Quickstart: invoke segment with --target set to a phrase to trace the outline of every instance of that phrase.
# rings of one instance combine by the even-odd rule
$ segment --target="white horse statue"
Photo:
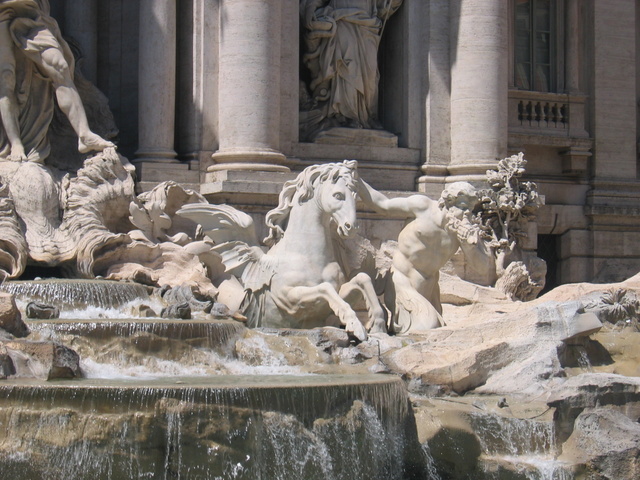
[[[331,314],[335,315],[348,332],[361,341],[367,338],[366,330],[385,331],[384,312],[377,298],[369,276],[361,272],[348,281],[337,259],[332,235],[334,231],[344,239],[354,232],[356,224],[356,201],[357,161],[352,161],[310,166],[300,173],[296,179],[285,183],[279,198],[279,206],[267,213],[266,222],[270,232],[264,243],[271,248],[265,254],[259,245],[251,217],[227,205],[193,204],[185,205],[177,214],[197,222],[216,245],[214,249],[222,256],[227,272],[239,278],[244,289],[244,298],[240,310],[248,319],[247,325],[286,328],[310,328],[327,325]],[[368,312],[368,320],[364,326],[357,317],[351,305],[362,296]]]

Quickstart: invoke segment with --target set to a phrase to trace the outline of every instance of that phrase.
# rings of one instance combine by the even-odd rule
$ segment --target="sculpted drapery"
[[[302,119],[314,125],[316,131],[335,126],[359,128],[381,128],[378,119],[378,85],[379,77],[377,57],[380,40],[386,21],[402,5],[402,0],[301,0],[300,7],[304,29],[305,51],[303,61],[310,73],[309,92],[312,98],[314,114]],[[308,125],[307,130],[314,130],[313,126]]]

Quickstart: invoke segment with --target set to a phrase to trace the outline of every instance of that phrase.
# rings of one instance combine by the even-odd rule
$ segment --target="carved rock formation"
[[[0,292],[0,329],[2,329],[14,336],[19,337],[24,337],[29,334],[29,330],[26,324],[22,321],[21,314],[17,307],[14,297],[11,294]]]
[[[59,378],[74,378],[82,376],[79,364],[79,356],[74,350],[59,344],[51,342],[37,342],[22,340],[16,340],[3,344],[14,364],[16,377],[33,378],[48,380]]]

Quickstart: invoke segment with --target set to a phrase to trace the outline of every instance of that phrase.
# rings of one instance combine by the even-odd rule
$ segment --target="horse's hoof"
[[[354,322],[349,322],[346,326],[346,330],[349,335],[359,342],[363,342],[367,340],[367,334],[366,330],[362,324],[359,320],[352,321]]]
[[[370,335],[371,334],[376,333],[388,333],[387,329],[386,320],[383,318],[378,318],[372,322],[371,327],[369,330]]]

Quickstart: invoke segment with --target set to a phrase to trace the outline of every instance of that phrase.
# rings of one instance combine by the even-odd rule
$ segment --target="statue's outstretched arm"
[[[425,195],[418,194],[407,197],[388,198],[387,196],[373,188],[363,180],[359,178],[358,183],[358,194],[364,203],[380,213],[395,214],[404,214],[408,216],[415,216],[420,212],[428,209],[430,206],[435,205],[435,202]]]

